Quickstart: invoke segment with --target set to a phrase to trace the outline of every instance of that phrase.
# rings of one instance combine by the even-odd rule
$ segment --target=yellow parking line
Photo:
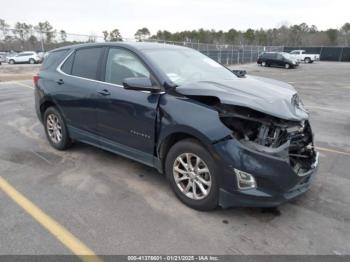
[[[38,207],[24,196],[8,183],[5,179],[0,176],[0,187],[12,200],[26,211],[30,215],[40,224],[45,228],[63,244],[69,249],[76,255],[80,257],[84,261],[91,261],[98,262],[102,260],[99,257],[95,255],[93,251],[90,249],[66,229],[45,213]]]
[[[21,82],[14,82],[15,84],[29,88],[34,89],[34,87],[23,83]]]
[[[337,150],[327,148],[319,147],[315,147],[317,150],[329,152],[340,154],[348,156],[350,156],[350,152],[339,151]]]

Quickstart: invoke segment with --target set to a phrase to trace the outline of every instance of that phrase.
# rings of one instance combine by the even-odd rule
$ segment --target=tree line
[[[227,31],[218,30],[220,31],[202,29],[189,31],[184,31],[173,33],[166,30],[158,32],[150,37],[152,39],[171,41],[184,41],[204,43],[219,44],[246,45],[275,46],[350,46],[350,23],[346,23],[338,29],[318,30],[314,24],[310,26],[305,23],[300,23],[302,24],[287,26],[289,25],[282,25],[278,28],[266,29],[261,29],[255,30],[250,28],[244,31],[233,29],[233,28]]]
[[[156,40],[186,42],[198,43],[219,44],[245,45],[278,46],[350,46],[350,23],[346,23],[338,28],[332,28],[325,30],[320,30],[314,25],[309,26],[305,23],[291,25],[282,25],[278,27],[269,29],[257,29],[237,30],[233,28],[227,31],[219,30],[208,30],[204,29],[192,30],[187,30],[173,33],[166,30],[158,30],[153,36],[147,27],[140,28],[135,33],[133,37],[139,41]],[[95,42],[99,37],[105,41],[123,41],[123,38],[118,28],[109,31],[105,30],[101,32],[102,36],[93,35],[79,35],[69,34],[64,30],[56,30],[48,21],[40,22],[35,25],[28,24],[23,22],[17,22],[11,27],[5,20],[0,18],[0,50],[14,50],[18,51],[23,50],[50,50],[57,47],[72,44],[86,42]],[[83,38],[79,40],[79,36]]]

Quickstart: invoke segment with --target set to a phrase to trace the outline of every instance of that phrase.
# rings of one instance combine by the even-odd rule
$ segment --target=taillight
[[[33,78],[34,86],[37,87],[39,79],[40,79],[40,76],[38,75],[37,75],[33,76]]]

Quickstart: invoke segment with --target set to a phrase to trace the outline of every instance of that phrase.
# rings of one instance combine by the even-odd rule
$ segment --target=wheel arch
[[[60,109],[57,105],[53,100],[48,98],[49,99],[44,100],[40,105],[39,110],[40,108],[40,120],[43,122],[44,119],[43,119],[45,112],[47,109],[47,108],[51,107],[55,107],[61,114],[62,116],[62,113]]]
[[[182,140],[188,139],[192,139],[196,141],[206,149],[211,155],[212,151],[213,150],[209,147],[211,143],[209,139],[205,137],[205,135],[200,133],[197,131],[193,130],[182,127],[181,130],[177,130],[162,136],[157,144],[156,153],[158,159],[159,159],[161,166],[161,172],[164,173],[165,160],[168,153],[172,146],[176,144],[178,142]]]

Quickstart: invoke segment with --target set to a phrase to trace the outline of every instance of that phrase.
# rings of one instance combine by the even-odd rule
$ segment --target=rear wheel
[[[218,196],[219,190],[217,180],[217,173],[215,163],[209,152],[195,140],[191,139],[186,139],[175,144],[169,151],[166,158],[165,167],[166,174],[170,182],[170,184],[177,197],[184,203],[190,207],[199,210],[210,210],[216,208],[218,204]]]
[[[265,67],[267,66],[266,62],[262,62],[261,65]]]
[[[305,63],[311,63],[311,59],[308,57],[307,56],[304,60]]]
[[[9,59],[9,64],[14,64],[15,62],[12,58],[10,61]]]
[[[63,150],[67,148],[71,145],[71,141],[68,134],[66,126],[64,120],[58,110],[54,107],[50,107],[45,111],[44,116],[44,120],[45,132],[48,139],[51,145],[55,148],[59,150]]]

